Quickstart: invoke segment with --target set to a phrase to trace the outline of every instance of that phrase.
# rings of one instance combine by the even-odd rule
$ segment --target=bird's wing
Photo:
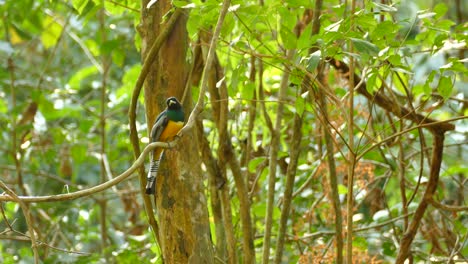
[[[152,128],[151,133],[151,142],[157,142],[168,123],[169,119],[168,119],[166,111],[164,111],[158,116],[154,125]]]

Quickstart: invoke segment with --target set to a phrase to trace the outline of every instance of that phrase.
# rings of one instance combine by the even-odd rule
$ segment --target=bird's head
[[[181,109],[182,107],[179,101],[174,97],[170,97],[166,100],[166,104],[168,108],[168,109],[175,110]]]

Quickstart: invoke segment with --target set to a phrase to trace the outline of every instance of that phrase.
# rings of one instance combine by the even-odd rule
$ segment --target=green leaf
[[[251,82],[247,82],[246,84],[241,87],[241,98],[245,100],[250,100],[254,97],[255,89],[255,84]]]
[[[387,12],[397,12],[398,10],[398,9],[392,6],[383,4],[376,2],[372,2],[372,4],[381,10]]]
[[[320,62],[321,58],[321,50],[318,50],[316,51],[310,55],[310,57],[308,61],[307,68],[308,71],[312,71],[316,69],[318,66]]]
[[[111,53],[121,45],[121,40],[116,39],[114,40],[105,41],[105,42],[101,44],[100,48],[100,52],[103,54],[107,54],[106,55]]]
[[[393,54],[388,57],[388,61],[394,66],[398,66],[402,65],[401,60],[401,56],[397,54]]]
[[[105,9],[113,15],[120,15],[124,13],[127,9],[124,6],[117,4],[113,1],[103,1]],[[96,5],[101,5],[101,1],[99,0],[94,0]],[[129,2],[131,2],[130,0]]]
[[[348,191],[347,187],[342,184],[339,184],[338,187],[338,192],[340,195],[344,195],[348,193]]]
[[[76,144],[71,147],[71,152],[72,160],[77,163],[79,164],[83,162],[83,161],[87,159],[87,148],[85,145],[81,144]]]
[[[383,38],[387,39],[394,36],[398,31],[400,27],[400,26],[395,23],[391,21],[383,21],[377,25],[374,31],[372,32],[371,37],[373,39],[383,39]]]
[[[353,43],[353,44],[357,51],[362,53],[367,54],[374,56],[376,56],[379,52],[379,48],[374,44],[368,41],[361,39],[354,38],[350,38]]]
[[[306,49],[311,47],[312,45],[311,37],[312,27],[312,23],[309,23],[303,31],[297,41],[297,49]]]
[[[297,39],[295,34],[288,28],[282,25],[280,28],[280,34],[282,42],[286,50],[287,49],[295,49],[297,44]]]
[[[292,84],[300,85],[302,82],[305,74],[304,73],[304,72],[299,69],[295,68],[291,71],[290,78],[291,79],[289,79]]]
[[[72,0],[72,4],[74,8],[78,11],[79,14],[81,14],[86,6],[88,4],[89,0]]]
[[[292,14],[290,9],[284,6],[281,6],[277,9],[280,16],[279,17],[279,22],[281,26],[282,27],[286,27],[284,28],[288,29],[291,33],[294,28],[296,24],[296,16],[295,16]]]
[[[295,110],[298,115],[302,115],[305,109],[305,101],[303,97],[302,96],[298,96],[296,99],[295,104]]]
[[[372,94],[379,89],[378,88],[376,85],[377,75],[375,72],[371,72],[368,76],[366,86],[366,90],[370,93]]]
[[[7,104],[6,105],[5,100],[0,100],[0,113],[6,113],[8,109]]]
[[[453,84],[451,78],[447,76],[442,76],[439,81],[439,84],[437,89],[440,95],[445,99],[447,99],[451,95],[453,87]]]
[[[43,26],[44,30],[41,34],[41,40],[45,48],[49,48],[55,46],[57,42],[61,35],[63,28],[60,24],[56,23],[52,18],[48,16],[44,18],[43,22]]]
[[[353,242],[352,241],[353,246],[362,250],[367,250],[368,244],[366,239],[362,237],[354,237]]]
[[[448,33],[453,25],[457,25],[456,24],[454,21],[446,19],[439,21],[437,21],[436,25],[438,29],[441,29],[447,31],[447,33]]]
[[[365,29],[366,29],[367,32],[374,30],[377,25],[377,22],[372,14],[364,14],[366,15],[361,15],[356,17],[356,24]]]
[[[239,67],[236,67],[233,71],[232,69],[231,82],[230,87],[229,87],[232,93],[233,94],[237,93],[237,89],[239,81],[240,70]]]
[[[190,38],[195,38],[196,36],[197,35],[202,23],[202,17],[198,14],[194,12],[192,12],[188,18],[187,23],[187,28],[188,34]]]
[[[100,55],[100,52],[98,44],[92,39],[88,39],[84,42],[89,51],[91,52],[93,56],[97,56],[96,57]]]
[[[436,14],[434,18],[437,19],[438,19],[444,16],[448,10],[448,8],[444,3],[440,3],[436,5],[433,10],[435,14]]]
[[[132,92],[138,77],[141,71],[141,64],[136,64],[127,69],[125,69],[125,73],[123,77],[122,78],[122,86],[117,89],[116,93],[116,97],[117,101],[121,101],[130,98]]]
[[[383,242],[382,247],[383,251],[382,252],[384,256],[394,256],[395,252],[395,247],[393,243],[384,240],[384,244]]]
[[[332,32],[338,32],[339,29],[341,25],[344,20],[342,19],[330,25],[325,28],[325,31]]]
[[[95,74],[98,73],[98,69],[93,65],[93,66],[84,67],[74,74],[70,79],[68,83],[69,84],[71,89],[77,90],[81,89],[80,88],[81,81],[82,81],[86,78]]]
[[[261,157],[257,157],[250,160],[248,164],[248,168],[249,172],[254,173],[259,165],[260,164],[266,160],[266,157],[262,156]]]

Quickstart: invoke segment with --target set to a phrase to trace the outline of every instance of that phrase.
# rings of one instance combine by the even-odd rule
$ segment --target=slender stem
[[[100,166],[101,182],[106,182],[106,169],[105,165],[104,158],[106,151],[106,112],[107,96],[106,92],[107,86],[107,80],[109,68],[107,56],[105,55],[101,55],[101,62],[103,70],[101,78],[101,87],[100,110],[100,142],[101,140],[100,151],[101,157],[100,162]],[[107,202],[105,199],[99,200],[100,210],[101,240],[102,246],[103,251],[107,246],[107,242],[108,238],[106,220],[107,213],[106,212]],[[99,16],[101,39],[102,43],[106,41],[105,14],[105,9],[101,8]]]
[[[13,201],[19,203],[25,217],[27,226],[29,231],[32,248],[34,256],[34,263],[37,264],[39,263],[39,259],[38,244],[36,240],[36,236],[34,228],[34,224],[32,216],[29,209],[29,205],[27,204],[23,201],[9,188],[1,181],[0,182],[0,188],[1,188],[11,197]]]
[[[336,251],[336,263],[339,264],[343,263],[343,245],[342,222],[342,217],[341,206],[338,189],[338,180],[334,155],[333,139],[331,135],[331,130],[329,126],[324,121],[323,126],[323,131],[326,148],[326,154],[328,162],[329,180],[332,196],[333,207],[335,215],[335,227]],[[318,97],[318,101],[320,109],[320,113],[323,117],[324,120],[329,120],[328,113],[325,96],[324,92],[319,88]],[[323,81],[324,75],[320,70],[318,78],[322,83]]]
[[[243,236],[243,241],[242,245],[243,249],[243,263],[255,263],[255,251],[253,241],[252,223],[250,213],[250,202],[248,198],[248,193],[246,183],[241,172],[240,166],[232,146],[228,129],[228,122],[227,124],[229,110],[228,107],[228,94],[227,87],[223,81],[219,89],[213,89],[216,87],[212,87],[209,89],[219,91],[219,96],[220,100],[219,105],[219,116],[217,124],[219,132],[219,140],[224,143],[219,146],[218,155],[221,163],[228,163],[233,176],[239,201],[239,206]],[[221,66],[215,57],[214,71],[215,70],[215,76],[221,76]],[[215,83],[211,82],[211,86]]]
[[[26,195],[26,189],[24,185],[21,166],[18,149],[17,134],[17,128],[16,130],[17,125],[16,116],[17,116],[16,109],[16,100],[15,77],[15,66],[13,60],[10,58],[8,58],[8,69],[10,73],[10,78],[11,108],[10,106],[11,112],[10,122],[11,124],[11,154],[13,159],[15,163],[16,172],[17,176],[17,182],[19,187],[24,195]]]
[[[354,92],[355,84],[354,79],[354,75],[355,74],[351,74],[349,81],[349,103],[348,126],[348,174],[347,191],[348,189],[347,198],[347,258],[347,263],[352,263],[353,257],[353,253],[352,251],[353,247],[352,243],[353,237],[353,223],[354,195],[353,191],[354,181],[354,169],[356,160],[356,156],[354,152]],[[350,21],[351,31],[355,30],[354,29],[354,22],[355,4],[355,0],[352,0],[351,8]],[[350,72],[354,73],[354,57],[350,55]],[[350,38],[349,43],[349,50],[350,54],[353,54],[354,50],[353,44]]]
[[[300,145],[302,137],[302,130],[301,132],[303,121],[302,116],[296,113],[294,116],[293,133],[291,141],[290,156],[290,162],[287,169],[286,176],[286,180],[284,193],[283,198],[283,204],[281,212],[279,228],[277,240],[276,247],[275,263],[278,264],[282,263],[282,258],[284,246],[287,225],[287,221],[290,215],[290,209],[292,202],[292,198],[294,184],[300,152]],[[299,97],[295,100],[305,100]]]
[[[398,170],[400,185],[400,192],[402,203],[402,211],[405,216],[408,212],[408,207],[406,195],[405,173],[406,169],[406,161],[404,149],[401,135],[398,139],[399,145],[399,149],[398,164],[399,170]],[[406,217],[405,219],[404,217],[403,232],[407,231],[408,225],[408,217]],[[400,122],[400,133],[402,129],[403,131],[404,126],[404,122]],[[422,151],[421,154],[422,156]]]
[[[443,154],[444,132],[435,133],[433,135],[433,149],[430,168],[429,179],[426,185],[426,187],[422,201],[419,204],[412,220],[400,243],[400,246],[397,258],[395,263],[400,264],[405,263],[405,260],[409,257],[411,244],[414,238],[421,223],[423,217],[428,206],[433,199],[434,194],[438,185],[439,176],[440,172]]]
[[[272,223],[273,221],[273,208],[274,204],[277,162],[277,156],[279,148],[280,133],[282,126],[281,126],[284,108],[284,104],[287,88],[288,88],[290,71],[289,66],[285,66],[279,90],[277,116],[274,130],[270,131],[272,135],[269,162],[269,175],[268,182],[267,205],[265,220],[265,230],[263,242],[263,254],[262,263],[265,264],[269,263],[271,236]],[[293,50],[287,50],[287,61],[291,61],[295,53]]]

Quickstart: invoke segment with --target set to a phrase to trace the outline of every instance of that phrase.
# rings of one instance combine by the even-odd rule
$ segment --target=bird
[[[168,142],[174,138],[182,128],[184,124],[184,114],[183,109],[179,101],[174,97],[169,97],[166,101],[167,108],[157,116],[156,120],[151,130],[150,137],[150,143],[155,142]],[[163,148],[156,148],[150,157],[150,169],[147,177],[146,194],[151,195],[155,194],[156,177],[158,173],[159,163],[163,152]]]

